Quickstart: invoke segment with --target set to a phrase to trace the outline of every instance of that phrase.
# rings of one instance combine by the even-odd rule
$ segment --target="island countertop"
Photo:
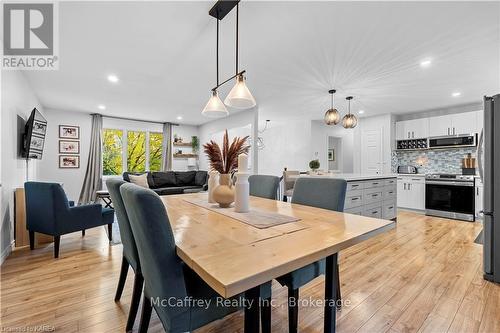
[[[302,177],[326,178],[344,179],[347,181],[358,181],[376,179],[382,179],[397,178],[398,174],[371,174],[349,173],[341,173],[337,174],[329,173],[331,174],[313,175],[306,175],[306,174],[298,176],[290,176],[291,179]]]

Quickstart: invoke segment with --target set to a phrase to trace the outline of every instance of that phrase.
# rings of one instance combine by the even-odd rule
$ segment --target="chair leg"
[[[54,258],[58,258],[59,256],[60,239],[61,236],[59,234],[58,236],[54,236]]]
[[[108,226],[108,237],[109,241],[112,241],[112,223],[109,223]]]
[[[262,325],[261,323],[262,329],[262,333],[271,333],[271,309],[272,311],[271,302],[271,298],[267,298],[262,300],[261,315],[261,319]]]
[[[129,265],[129,264],[127,260],[124,255],[122,258],[122,263],[121,268],[117,290],[115,296],[115,302],[119,301],[121,297],[123,291],[127,276]]]
[[[141,273],[137,272],[135,276],[133,291],[129,313],[126,326],[126,332],[131,332],[136,318],[139,306],[143,285],[144,279]]]
[[[33,231],[29,231],[29,238],[30,246],[30,250],[34,250],[35,238],[35,232]]]
[[[297,333],[298,329],[298,305],[299,293],[299,289],[293,289],[289,287],[288,290],[288,303],[289,329],[289,333]]]
[[[82,237],[86,236],[85,235],[85,230],[86,229],[82,230]]]
[[[143,302],[142,312],[141,316],[139,329],[139,333],[146,333],[148,330],[150,319],[151,318],[152,308],[151,303],[149,298],[144,293]]]
[[[287,202],[287,197],[285,194],[283,197],[283,201],[286,202]]]
[[[340,309],[342,305],[341,291],[340,286],[341,288],[340,281],[340,277],[339,268],[338,261],[335,267],[336,281],[337,286],[336,291],[337,291],[336,296],[336,305],[338,309]]]

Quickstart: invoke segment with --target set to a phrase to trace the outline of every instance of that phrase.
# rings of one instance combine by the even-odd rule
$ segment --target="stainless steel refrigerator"
[[[483,131],[480,136],[478,151],[479,173],[483,182],[484,190],[483,212],[484,216],[483,225],[483,250],[484,278],[491,281],[500,282],[500,94],[490,97],[484,97],[484,118]]]

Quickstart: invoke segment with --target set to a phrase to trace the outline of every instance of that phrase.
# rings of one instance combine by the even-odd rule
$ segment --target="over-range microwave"
[[[475,147],[477,144],[477,134],[471,134],[469,135],[457,135],[453,136],[433,137],[429,138],[428,142],[430,149],[443,148],[448,148],[471,147]]]

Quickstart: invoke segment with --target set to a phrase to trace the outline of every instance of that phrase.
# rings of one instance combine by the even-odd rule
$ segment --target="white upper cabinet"
[[[403,121],[396,122],[396,140],[412,139],[423,138],[427,138],[429,134],[429,118],[422,118],[418,119]]]
[[[429,135],[430,137],[476,133],[477,131],[477,118],[478,116],[476,112],[468,112],[464,113],[461,113],[435,117],[429,118]]]

